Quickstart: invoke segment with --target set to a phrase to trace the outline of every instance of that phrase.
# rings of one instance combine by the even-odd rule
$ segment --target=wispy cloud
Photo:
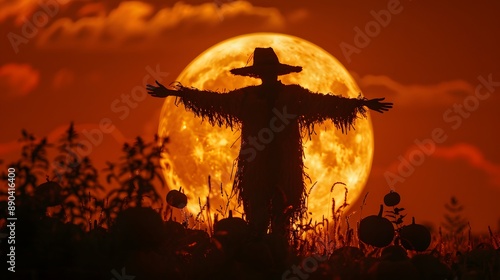
[[[250,3],[245,1],[236,1],[220,6],[220,7],[211,2],[198,5],[192,5],[181,2],[176,3],[171,7],[156,9],[154,5],[146,2],[132,1],[122,2],[108,13],[99,13],[100,6],[92,3],[79,9],[80,14],[92,15],[82,17],[75,20],[71,17],[63,17],[56,20],[39,35],[37,45],[44,48],[73,48],[91,50],[103,50],[107,48],[139,48],[154,44],[162,40],[173,42],[177,39],[170,32],[183,32],[218,27],[233,21],[252,21],[255,25],[263,28],[280,29],[284,27],[286,19],[277,8],[260,7],[254,6]],[[224,21],[220,19],[221,12],[224,16]]]
[[[439,159],[451,162],[464,162],[472,169],[481,171],[486,177],[491,185],[496,187],[500,187],[500,164],[489,161],[478,147],[469,143],[459,143],[450,146],[438,145],[434,146],[434,148],[427,147],[430,151],[427,159],[423,152],[421,154],[423,159],[420,164],[415,164],[411,159],[415,160],[421,157],[415,157],[416,151],[422,151],[422,148],[416,145],[410,146],[403,155],[406,163],[403,164],[400,158],[396,159],[386,166],[375,166],[372,170],[373,173],[378,176],[386,176],[388,171],[402,179],[405,179],[413,174],[413,170],[417,170],[421,165],[426,163],[428,160]],[[446,166],[443,166],[443,170],[447,170],[451,173],[453,172],[451,166],[448,170]],[[401,175],[401,169],[406,173]]]
[[[493,163],[486,158],[479,148],[473,145],[465,143],[461,143],[451,146],[443,147],[439,146],[437,147],[435,153],[432,155],[438,158],[442,158],[448,160],[461,160],[466,162],[472,167],[479,170],[483,171],[489,178],[491,183],[496,186],[500,186],[500,164]]]
[[[5,0],[0,2],[0,22],[2,22],[9,18],[13,18],[15,23],[18,25],[22,24],[25,19],[26,18],[32,15],[32,14],[37,8],[38,0],[25,0],[9,1]]]
[[[24,64],[10,63],[0,66],[0,90],[7,96],[26,96],[35,89],[38,85],[40,80],[40,73],[29,64]]]
[[[474,86],[467,82],[462,80],[456,80],[446,81],[434,84],[425,85],[417,84],[404,84],[394,80],[388,76],[382,75],[367,75],[357,79],[361,88],[369,90],[373,90],[375,88],[383,88],[379,90],[389,92],[389,95],[392,101],[399,106],[426,106],[424,107],[435,106],[450,105],[461,100],[468,95],[474,94]]]

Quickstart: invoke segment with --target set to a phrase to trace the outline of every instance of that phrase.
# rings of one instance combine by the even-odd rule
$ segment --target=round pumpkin
[[[184,208],[187,204],[187,196],[183,193],[180,191],[176,190],[172,190],[170,191],[169,191],[166,197],[166,200],[169,205],[176,208],[180,209]]]
[[[382,250],[380,259],[383,261],[404,261],[409,259],[408,255],[405,249],[402,247],[398,245],[394,245],[386,247]]]
[[[115,236],[122,246],[135,249],[149,249],[157,246],[166,238],[164,222],[160,214],[151,208],[145,207],[133,207],[124,210],[118,213],[111,231]]]
[[[228,218],[225,218],[215,223],[214,228],[214,235],[219,236],[225,236],[230,235],[237,236],[246,235],[248,232],[248,226],[247,222],[240,218],[234,217],[232,216],[232,212],[230,209]]]
[[[232,212],[230,209],[229,213],[229,217],[221,220],[214,224],[214,238],[226,253],[230,254],[234,253],[236,249],[243,245],[247,240],[249,235],[248,226],[247,222],[240,218],[234,217],[232,216]]]
[[[389,207],[394,206],[395,206],[400,203],[400,195],[396,192],[392,190],[389,193],[384,196],[384,204]]]
[[[203,256],[206,252],[211,247],[210,238],[209,234],[205,230],[191,229],[185,229],[185,235],[178,240],[179,248],[189,253],[193,256]]]
[[[58,183],[51,181],[47,181],[47,182],[40,184],[35,190],[35,196],[43,205],[44,206],[55,206],[59,205],[63,202],[63,198],[61,192],[62,192],[62,188]]]
[[[400,229],[399,235],[402,246],[407,249],[416,251],[421,252],[426,250],[430,246],[431,240],[431,235],[429,230],[425,226],[415,223],[415,219],[413,216],[412,220],[412,224],[404,226]]]
[[[382,217],[383,211],[383,205],[380,205],[380,210],[378,215],[374,215],[368,216],[364,218],[360,221],[358,232],[358,238],[363,242],[370,245],[381,248],[387,246],[393,241],[394,237],[394,228],[391,222],[387,218]]]
[[[396,279],[399,280],[417,280],[421,279],[417,269],[410,260],[398,261],[391,261],[387,260],[385,261],[380,261],[376,263],[369,268],[367,277],[362,279],[390,280]]]
[[[368,279],[377,279],[384,280],[393,279],[416,280],[420,279],[416,268],[411,261],[408,256],[406,250],[402,247],[398,245],[392,245],[387,247],[382,250],[381,255],[378,262],[371,266],[368,272]]]

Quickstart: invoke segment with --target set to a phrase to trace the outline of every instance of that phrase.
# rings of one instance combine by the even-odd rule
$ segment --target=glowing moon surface
[[[255,33],[228,39],[208,49],[192,61],[182,72],[176,80],[186,86],[223,92],[260,83],[258,79],[232,75],[228,70],[253,64],[249,58],[256,47],[272,47],[278,55],[280,62],[303,67],[302,72],[280,76],[280,80],[285,84],[298,84],[315,92],[339,94],[345,97],[358,97],[360,90],[348,72],[338,60],[321,48],[301,38],[275,33]],[[168,97],[163,106],[159,127],[159,135],[170,137],[169,151],[162,163],[166,180],[170,189],[178,189],[182,186],[188,198],[188,210],[195,215],[200,211],[199,200],[203,206],[209,193],[207,176],[211,176],[210,208],[212,213],[232,209],[238,210],[236,196],[229,201],[227,195],[220,192],[231,193],[235,164],[239,149],[239,131],[232,131],[226,128],[213,127],[188,111],[181,104],[175,105],[175,97]],[[311,181],[306,181],[307,192],[316,181],[308,197],[308,212],[312,213],[313,220],[321,221],[322,217],[331,218],[332,198],[335,200],[337,207],[343,203],[345,188],[338,185],[330,192],[333,182],[344,182],[349,191],[348,204],[359,198],[370,171],[373,155],[373,131],[369,117],[356,120],[355,129],[343,134],[329,122],[315,127],[316,135],[303,139],[305,155],[304,164]]]

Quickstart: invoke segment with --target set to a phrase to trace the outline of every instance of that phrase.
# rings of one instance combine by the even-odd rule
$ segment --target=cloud
[[[500,187],[500,164],[493,163],[486,158],[479,148],[471,144],[465,143],[460,143],[449,146],[444,146],[438,145],[433,148],[423,141],[418,145],[413,145],[409,147],[403,155],[399,157],[386,166],[374,166],[372,172],[377,176],[383,176],[387,180],[389,179],[398,184],[402,182],[407,178],[413,175],[413,172],[432,159],[441,159],[452,162],[456,162],[461,161],[466,163],[472,168],[480,171],[484,173],[492,186]],[[462,173],[461,176],[468,176]]]
[[[496,164],[486,159],[480,149],[473,145],[465,143],[460,143],[452,146],[444,147],[438,146],[435,151],[433,155],[434,157],[441,158],[448,160],[462,160],[468,163],[470,166],[482,171],[488,175],[492,183],[496,186],[500,186],[500,164]]]
[[[9,18],[14,18],[15,23],[18,25],[22,24],[25,18],[29,17],[36,10],[38,2],[37,0],[19,0],[15,1],[0,1],[0,22],[2,22]]]
[[[107,8],[105,4],[101,2],[97,3],[89,3],[78,9],[77,15],[80,19],[82,17],[99,16],[105,16]]]
[[[9,19],[13,19],[16,26],[22,26],[27,19],[33,21],[33,18],[37,12],[40,12],[39,16],[45,16],[48,10],[51,15],[53,12],[58,13],[61,7],[76,1],[68,0],[2,0],[0,3],[0,22],[3,22]]]
[[[29,64],[22,64],[11,63],[0,66],[0,90],[8,96],[25,96],[34,90],[38,86],[40,78],[40,73]]]
[[[462,101],[465,96],[474,94],[474,86],[467,82],[462,80],[457,80],[447,81],[435,84],[425,85],[414,84],[406,85],[398,82],[387,76],[381,75],[367,75],[360,78],[358,76],[357,81],[362,89],[369,91],[378,89],[384,92],[390,91],[392,94],[390,95],[391,101],[400,106],[426,106],[424,107],[435,106],[449,105]]]
[[[196,5],[192,5],[179,2],[170,7],[156,9],[154,5],[148,3],[136,1],[122,2],[108,13],[98,13],[99,7],[94,3],[84,6],[79,10],[81,14],[90,14],[94,16],[85,16],[75,20],[70,17],[59,18],[44,30],[40,32],[38,46],[46,48],[83,48],[87,50],[122,49],[125,47],[136,48],[152,47],[161,38],[170,42],[176,41],[174,35],[180,32],[203,32],[208,28],[218,27],[223,25],[230,26],[229,22],[252,22],[254,27],[280,29],[284,27],[286,19],[277,8],[257,7],[246,1],[236,1],[217,5],[213,2]]]

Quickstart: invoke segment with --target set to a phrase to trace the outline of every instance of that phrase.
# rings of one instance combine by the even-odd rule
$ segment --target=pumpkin
[[[234,217],[232,216],[232,212],[230,209],[229,213],[229,217],[221,220],[214,224],[214,238],[218,243],[219,249],[223,249],[226,253],[231,254],[233,253],[241,246],[247,241],[249,234],[248,226],[247,222],[240,218]]]
[[[178,243],[179,247],[186,252],[190,253],[193,256],[197,256],[201,257],[208,251],[211,246],[209,234],[205,230],[189,229],[185,229],[185,233],[183,237],[179,239]]]
[[[115,222],[112,227],[111,232],[120,241],[122,246],[134,249],[149,249],[157,246],[166,238],[164,222],[160,214],[151,208],[145,207],[133,207],[124,210],[118,213]]]
[[[35,190],[35,197],[41,202],[43,206],[50,207],[59,205],[63,202],[63,198],[61,194],[62,188],[58,183],[51,181],[47,181],[47,182],[40,184]]]
[[[181,190],[182,189],[178,190],[173,190],[169,191],[166,197],[166,200],[169,205],[176,208],[180,209],[184,208],[187,204],[187,196],[179,190]]]
[[[390,280],[417,280],[421,279],[417,269],[409,259],[407,260],[398,261],[382,260],[371,266],[367,273],[367,277],[362,279]]]
[[[365,243],[379,248],[384,247],[388,245],[393,241],[394,237],[394,228],[391,222],[387,218],[382,217],[383,209],[383,205],[380,205],[380,210],[378,215],[374,215],[368,216],[364,218],[360,221],[358,232],[358,239]]]
[[[406,250],[402,247],[398,245],[392,245],[387,247],[382,250],[380,258],[378,262],[371,266],[368,272],[368,279],[373,279],[388,280],[395,279],[416,280],[420,279],[416,268],[411,261],[408,256]]]
[[[400,229],[399,235],[402,246],[407,249],[421,252],[426,250],[430,246],[431,240],[431,235],[429,230],[425,226],[415,223],[415,219],[413,216],[412,220],[412,224],[404,226]]]
[[[400,195],[396,192],[392,190],[389,193],[384,196],[384,204],[389,207],[394,206],[395,206],[400,203]]]
[[[247,222],[240,218],[234,217],[232,215],[232,210],[230,210],[228,218],[225,218],[215,223],[214,228],[214,235],[219,236],[234,235],[232,236],[246,235],[248,232],[248,226]]]
[[[382,250],[380,259],[383,261],[404,261],[409,259],[408,255],[405,249],[402,247],[398,245],[394,245],[386,247]]]

